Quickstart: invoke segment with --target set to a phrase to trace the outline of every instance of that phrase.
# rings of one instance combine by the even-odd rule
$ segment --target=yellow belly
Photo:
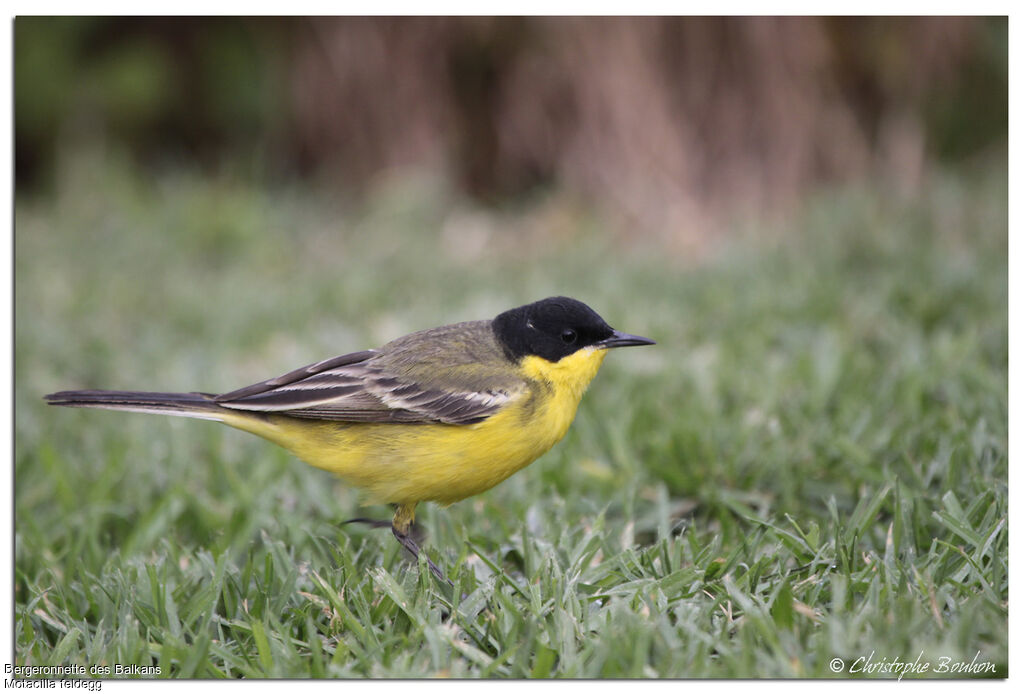
[[[581,396],[603,360],[606,350],[583,349],[553,364],[537,357],[526,357],[522,365],[530,384],[522,396],[485,421],[470,425],[326,422],[273,415],[265,418],[229,417],[225,422],[278,443],[311,465],[336,473],[348,484],[364,490],[370,502],[405,504],[431,500],[445,505],[485,491],[537,459],[564,436],[574,418]]]

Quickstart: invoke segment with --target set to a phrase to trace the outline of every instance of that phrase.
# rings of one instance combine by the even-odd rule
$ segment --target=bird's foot
[[[392,531],[394,536],[402,546],[416,558],[420,556],[420,548],[408,532],[403,532],[397,527],[392,524]],[[436,564],[424,553],[424,557],[432,573],[439,579],[453,586],[453,582],[449,580]]]

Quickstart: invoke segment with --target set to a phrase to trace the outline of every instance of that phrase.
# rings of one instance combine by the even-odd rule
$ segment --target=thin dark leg
[[[392,531],[394,536],[402,546],[418,559],[420,552],[418,545],[409,535],[401,533],[396,527],[392,526]],[[446,582],[450,585],[454,585],[426,554],[424,554],[428,566],[434,575],[439,579]]]
[[[358,523],[368,525],[374,528],[390,527],[394,536],[402,546],[418,560],[420,549],[414,537],[415,533],[414,516],[414,505],[401,505],[396,508],[394,520],[390,522],[360,517],[346,520],[342,524]],[[436,577],[450,585],[454,585],[429,557],[424,555],[429,568]]]
[[[398,506],[391,525],[393,534],[400,544],[416,558],[418,559],[421,550],[412,536],[415,504],[404,504]],[[434,575],[439,579],[446,582],[450,585],[454,585],[434,563],[429,557],[424,554],[427,564]]]
[[[390,527],[392,522],[360,517],[346,520],[341,524],[359,523],[367,525],[375,528]]]

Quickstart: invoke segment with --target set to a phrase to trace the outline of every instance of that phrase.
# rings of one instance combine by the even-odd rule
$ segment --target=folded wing
[[[466,372],[453,362],[450,376],[446,377],[447,370],[429,362],[425,366],[412,360],[401,350],[389,352],[370,350],[335,357],[235,391],[214,397],[215,403],[230,409],[279,413],[303,418],[350,422],[438,422],[452,424],[470,424],[482,421],[522,394],[527,385],[505,370],[494,368],[484,369],[478,378],[466,378]],[[474,361],[472,367],[479,372],[480,363]]]

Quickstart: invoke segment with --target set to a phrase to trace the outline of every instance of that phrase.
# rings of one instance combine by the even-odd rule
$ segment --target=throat
[[[556,399],[572,400],[574,409],[588,386],[598,371],[608,350],[586,347],[553,363],[540,357],[531,355],[523,358],[521,365],[527,377],[549,386],[553,391]]]
[[[565,435],[575,417],[581,397],[601,365],[605,355],[605,350],[585,348],[556,362],[551,362],[534,355],[524,357],[519,364],[523,373],[532,383],[530,389],[533,393],[516,415],[521,418],[521,430],[530,432],[528,438],[531,449],[528,458],[532,460],[545,452]]]

